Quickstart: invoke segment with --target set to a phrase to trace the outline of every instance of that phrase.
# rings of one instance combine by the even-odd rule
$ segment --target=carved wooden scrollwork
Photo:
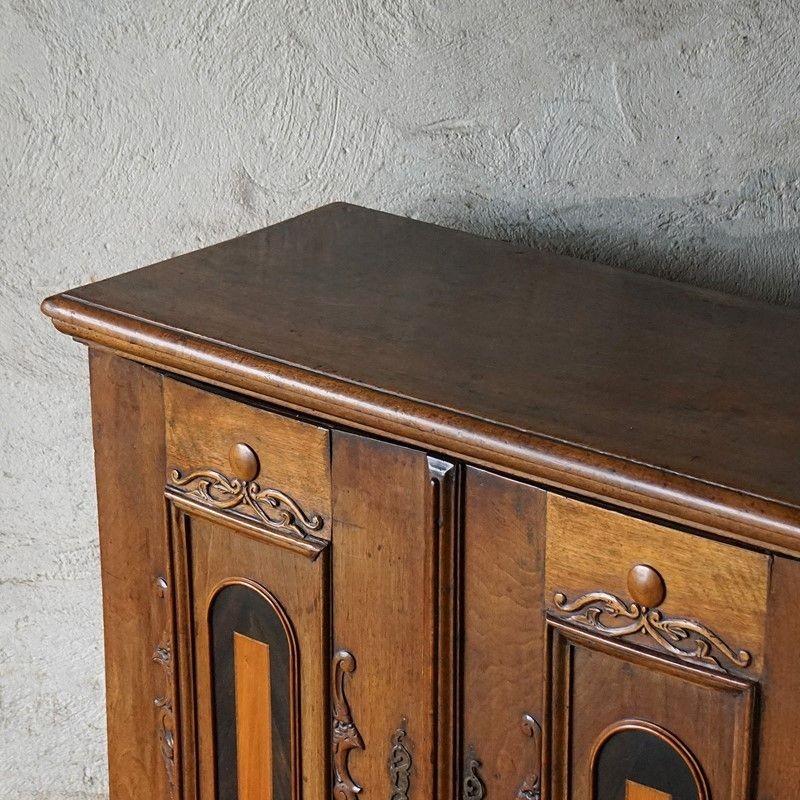
[[[175,797],[176,780],[175,723],[172,696],[174,692],[174,688],[171,647],[169,643],[160,643],[155,646],[151,660],[163,669],[166,689],[164,694],[157,697],[153,701],[158,713],[158,728],[159,748],[162,755],[168,782],[170,797]],[[158,576],[155,581],[154,588],[160,598],[165,599],[168,593],[168,584],[164,576]]]
[[[540,800],[541,794],[541,728],[535,718],[529,714],[524,714],[521,721],[521,730],[523,734],[533,740],[534,759],[532,768],[528,775],[524,778],[517,794],[517,800]]]
[[[170,485],[183,488],[204,503],[218,510],[231,510],[241,506],[250,509],[263,524],[272,530],[291,533],[302,538],[322,529],[324,522],[321,516],[314,514],[308,516],[292,498],[278,489],[261,487],[257,482],[228,476],[215,469],[198,469],[183,475],[177,468],[170,471]]]
[[[341,650],[335,654],[333,661],[333,717],[332,742],[334,769],[334,777],[333,796],[334,800],[354,800],[363,789],[352,779],[349,770],[349,752],[354,749],[364,750],[364,742],[354,722],[344,689],[345,675],[354,672],[356,665],[354,656],[346,650]]]
[[[462,785],[462,800],[482,800],[485,796],[485,786],[479,772],[482,763],[476,758],[474,750],[470,748],[467,754],[464,766],[464,773]]]
[[[751,654],[745,650],[732,648],[710,629],[695,620],[665,617],[660,610],[635,602],[628,604],[614,595],[603,591],[594,591],[569,601],[563,592],[557,592],[554,597],[555,607],[565,615],[566,620],[595,630],[604,635],[614,638],[624,637],[640,633],[647,635],[670,654],[687,661],[701,663],[717,669],[725,670],[719,657],[723,657],[738,667],[745,668],[751,663]]]
[[[388,765],[391,789],[390,800],[408,800],[410,785],[410,776],[412,764],[412,755],[405,742],[407,734],[406,721],[404,718],[400,725],[391,737],[391,747]]]
[[[155,705],[160,711],[159,736],[160,749],[164,763],[170,790],[170,796],[174,798],[175,786],[175,737],[173,724],[174,720],[171,703],[165,698],[156,698]]]

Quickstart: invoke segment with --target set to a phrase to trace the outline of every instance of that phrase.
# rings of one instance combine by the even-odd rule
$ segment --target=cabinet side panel
[[[757,798],[764,800],[788,800],[797,796],[797,789],[800,785],[800,757],[798,757],[797,722],[800,718],[800,670],[797,665],[800,652],[800,619],[797,611],[800,594],[800,562],[775,557],[772,565],[768,606],[765,671],[762,687],[762,697]]]
[[[355,435],[334,433],[333,445],[334,530],[333,535],[333,596],[334,650],[350,652],[356,662],[342,661],[348,668],[344,690],[352,719],[363,741],[363,747],[352,747],[353,736],[343,744],[353,751],[341,758],[340,797],[351,800],[356,796],[349,779],[372,797],[436,798],[435,752],[436,698],[434,603],[438,530],[432,511],[431,478],[425,453]]]
[[[466,474],[464,530],[464,746],[481,765],[475,768],[485,786],[487,797],[535,797],[539,781],[543,690],[544,634],[543,593],[545,505],[546,493],[538,488],[469,467]]]
[[[169,603],[166,589],[157,586],[157,578],[168,578],[168,558],[163,491],[165,456],[161,378],[156,372],[100,351],[90,351],[90,364],[103,597],[110,795],[113,800],[167,799],[171,794],[159,730],[159,710],[153,701],[166,695],[166,672],[153,658],[157,647],[169,649]]]

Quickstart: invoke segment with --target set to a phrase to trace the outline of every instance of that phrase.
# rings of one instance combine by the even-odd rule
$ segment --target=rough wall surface
[[[98,799],[106,794],[100,597],[84,348],[55,333],[36,310],[46,294],[244,233],[336,198],[466,229],[778,302],[800,305],[800,123],[796,103],[800,83],[799,4],[786,0],[638,2],[634,0],[472,0],[468,3],[423,0],[213,0],[160,3],[149,0],[0,0],[0,470],[0,797],[22,800]]]

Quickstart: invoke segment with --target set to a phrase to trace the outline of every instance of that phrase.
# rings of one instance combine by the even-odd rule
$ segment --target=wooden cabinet
[[[800,713],[800,623],[800,422],[800,315],[487,241],[339,203],[245,237],[51,298],[43,306],[59,329],[89,344],[103,586],[111,800],[354,800],[359,797],[409,800],[794,800],[800,780],[794,729]]]

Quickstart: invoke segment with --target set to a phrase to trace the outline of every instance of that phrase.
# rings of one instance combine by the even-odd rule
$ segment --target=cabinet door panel
[[[487,797],[533,797],[539,787],[544,653],[543,593],[545,492],[514,480],[471,468],[466,473],[464,533],[464,742],[466,754],[465,781],[482,781]]]
[[[445,784],[446,796],[451,796],[451,760],[447,742],[437,751],[437,724],[445,716],[444,729],[452,732],[452,704],[440,687],[436,665],[439,654],[442,660],[442,684],[448,684],[453,671],[452,632],[444,620],[451,618],[452,584],[446,568],[451,548],[452,467],[415,450],[349,434],[333,434],[333,603],[334,643],[340,680],[334,700],[339,700],[338,727],[334,732],[335,770],[334,796],[340,800],[353,800],[360,786],[370,796],[429,798],[439,796],[438,782]],[[353,723],[358,737],[344,724],[346,719]],[[438,604],[440,584],[443,607]]]
[[[550,652],[549,727],[552,797],[570,800],[622,800],[631,795],[647,797],[646,791],[660,793],[673,800],[748,800],[754,740],[756,684],[731,675],[675,662],[551,620],[548,624]]]
[[[800,670],[797,663],[800,650],[800,623],[797,612],[798,599],[800,595],[800,562],[781,557],[775,557],[772,564],[767,622],[767,645],[765,675],[761,692],[762,699],[758,778],[756,797],[765,800],[795,800],[800,782],[800,761],[797,742],[797,721],[800,717]]]
[[[195,702],[198,796],[201,800],[294,800],[325,796],[328,784],[327,678],[328,674],[327,549],[314,559],[277,545],[258,540],[231,527],[177,511],[176,516],[177,548],[186,567],[187,625],[194,635],[191,650]],[[187,741],[187,752],[194,749]]]
[[[325,796],[329,783],[328,708],[328,544],[331,528],[329,431],[324,427],[294,419],[169,379],[165,383],[167,466],[164,490],[171,516],[178,617],[178,675],[180,682],[181,769],[186,800],[298,800]]]

